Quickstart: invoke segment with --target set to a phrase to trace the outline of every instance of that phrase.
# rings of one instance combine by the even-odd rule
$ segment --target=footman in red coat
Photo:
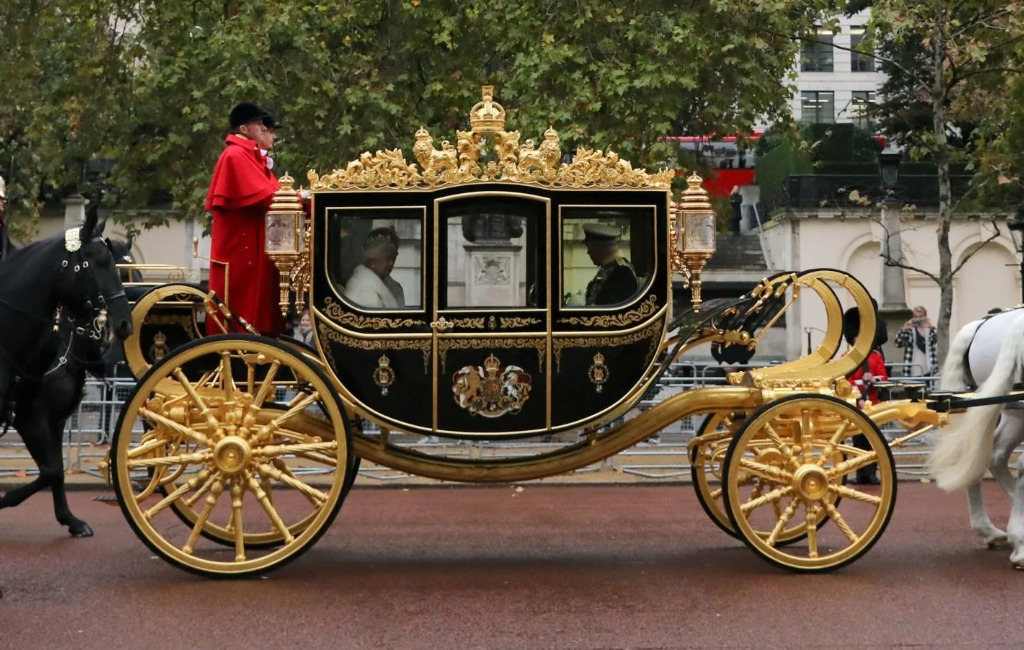
[[[229,117],[231,131],[226,138],[226,145],[214,169],[205,207],[212,215],[210,289],[224,299],[232,313],[243,318],[264,335],[275,337],[284,331],[284,320],[278,305],[279,274],[274,264],[264,253],[265,215],[279,186],[277,179],[268,167],[266,158],[257,144],[267,128],[264,120],[270,115],[253,103],[243,102],[233,108]],[[218,333],[219,327],[208,323],[208,333]]]

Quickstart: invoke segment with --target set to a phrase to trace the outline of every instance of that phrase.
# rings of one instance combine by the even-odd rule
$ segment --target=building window
[[[834,93],[830,91],[805,91],[801,93],[801,119],[804,122],[821,123],[833,123],[835,119]]]
[[[801,54],[801,72],[833,72],[833,35],[829,30],[819,29],[805,40]]]
[[[859,128],[867,130],[873,130],[873,125],[870,119],[870,107],[875,101],[875,93],[872,91],[853,91],[850,111],[853,124]]]
[[[851,72],[875,72],[875,64],[874,57],[870,54],[855,51],[851,53]],[[865,35],[865,28],[862,26],[855,26],[850,29],[851,39],[851,49],[855,50],[859,50]]]

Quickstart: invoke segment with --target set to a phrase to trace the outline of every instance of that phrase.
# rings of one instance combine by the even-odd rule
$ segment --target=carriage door
[[[546,430],[550,420],[549,347],[550,253],[548,244],[551,204],[547,198],[520,193],[479,191],[442,197],[435,201],[435,291],[432,327],[435,334],[434,425],[439,432],[482,437],[520,435]]]

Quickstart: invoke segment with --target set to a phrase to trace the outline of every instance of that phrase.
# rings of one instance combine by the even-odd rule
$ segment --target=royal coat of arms
[[[480,415],[491,418],[499,417],[508,413],[515,414],[519,412],[527,400],[531,389],[531,376],[520,367],[512,365],[502,367],[500,360],[492,354],[485,359],[483,366],[469,365],[458,370],[453,377],[453,389],[455,402],[474,415]]]

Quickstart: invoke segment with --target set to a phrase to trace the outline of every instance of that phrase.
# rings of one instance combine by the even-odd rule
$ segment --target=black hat
[[[270,112],[265,112],[265,113],[262,119],[262,122],[265,127],[269,129],[278,129],[282,127],[282,125]]]
[[[231,111],[229,116],[230,128],[233,130],[243,125],[256,120],[261,120],[270,115],[253,103],[243,102],[235,106]]]
[[[583,242],[588,243],[602,243],[609,244],[617,242],[620,236],[620,232],[617,227],[605,224],[593,223],[588,223],[583,225],[583,229],[585,234]]]

